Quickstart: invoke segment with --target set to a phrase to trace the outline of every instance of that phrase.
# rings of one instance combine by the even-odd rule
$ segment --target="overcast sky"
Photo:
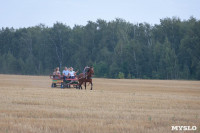
[[[19,28],[33,26],[37,25],[41,23],[47,26],[52,26],[56,21],[61,22],[67,25],[72,27],[76,24],[81,25],[86,25],[88,20],[95,21],[100,18],[108,21],[113,20],[116,18],[120,18],[124,19],[129,22],[134,23],[146,22],[150,24],[159,24],[160,20],[167,17],[171,17],[175,16],[180,18],[182,20],[189,19],[190,15],[200,20],[200,0],[97,0],[37,0],[0,0],[1,5],[0,8],[0,27],[10,27]]]

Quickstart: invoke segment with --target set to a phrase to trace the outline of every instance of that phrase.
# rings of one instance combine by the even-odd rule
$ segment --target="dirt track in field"
[[[165,80],[154,80],[102,79],[93,79],[94,85],[94,90],[90,91],[88,85],[86,90],[51,88],[51,79],[47,76],[28,76],[6,75],[0,75],[0,132],[11,133],[31,133],[78,132],[116,133],[119,132],[147,132],[152,133],[159,132],[166,133],[171,132],[171,126],[197,126],[197,132],[200,132],[200,81],[187,81]]]

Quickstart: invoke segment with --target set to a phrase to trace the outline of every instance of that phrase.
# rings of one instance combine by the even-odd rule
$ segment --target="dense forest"
[[[45,26],[43,23],[33,27],[14,29],[15,28],[2,27],[0,30],[0,73],[5,74],[18,74],[41,75],[47,75],[53,72],[53,69],[58,66],[62,69],[66,66],[68,67],[72,66],[75,70],[79,70],[81,73],[85,65],[93,65],[95,70],[95,77],[118,78],[172,79],[200,79],[200,21],[193,17],[187,20],[181,20],[177,17],[160,19],[160,24],[151,25],[147,23],[141,23],[133,24],[119,18],[108,22],[99,18],[96,22],[89,21],[85,26],[80,25],[76,25],[72,28],[63,23],[57,22],[51,27]]]

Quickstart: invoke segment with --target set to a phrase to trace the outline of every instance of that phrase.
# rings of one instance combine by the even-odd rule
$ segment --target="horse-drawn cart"
[[[55,75],[50,75],[50,77],[52,80],[51,88],[52,87],[53,88],[57,87],[62,88],[73,88],[71,87],[78,89],[79,87],[78,83],[78,79],[77,78],[73,79],[70,79],[68,78],[64,80],[65,79],[61,76]]]
[[[84,84],[86,90],[86,84],[88,81],[91,85],[91,91],[93,88],[92,77],[94,73],[93,67],[88,67],[88,70],[84,72],[86,73],[80,73],[78,76],[77,74],[75,79],[69,79],[71,78],[64,79],[64,77],[59,75],[50,75],[51,80],[52,78],[52,83],[51,87],[53,88],[55,87],[66,88],[70,88],[72,87],[78,89],[82,89],[82,85]]]

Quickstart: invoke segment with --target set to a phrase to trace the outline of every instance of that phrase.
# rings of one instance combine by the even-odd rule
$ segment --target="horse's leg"
[[[91,80],[90,84],[91,82],[91,91],[93,88],[93,84]]]
[[[80,80],[78,84],[79,90],[80,88]]]
[[[85,91],[86,89],[86,81],[85,83]]]
[[[84,82],[82,80],[81,85],[81,91],[82,89],[82,85]]]
[[[80,86],[80,87],[82,91],[82,83]]]
[[[79,89],[83,89],[82,88],[83,81],[80,81],[79,85]]]

